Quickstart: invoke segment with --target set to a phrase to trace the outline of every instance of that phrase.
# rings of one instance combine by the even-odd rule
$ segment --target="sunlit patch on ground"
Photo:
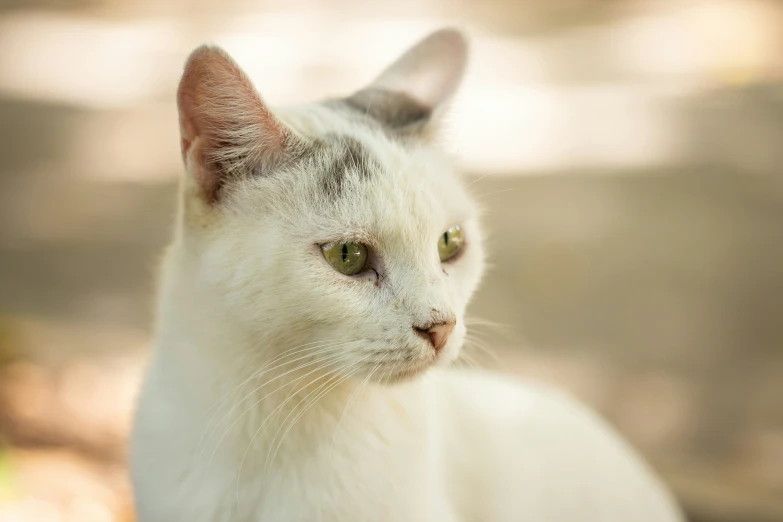
[[[111,336],[43,322],[4,318],[0,344],[0,352],[5,360],[0,369],[0,522],[40,521],[45,522],[120,522],[133,520],[129,481],[125,470],[126,440],[133,403],[141,372],[142,359],[133,336],[123,335],[120,328]],[[18,351],[32,341],[48,349],[39,351],[36,359],[22,359]],[[68,357],[57,353],[57,348],[66,349],[75,342],[81,343],[78,349],[70,348]],[[111,340],[115,349],[101,355],[102,343]]]

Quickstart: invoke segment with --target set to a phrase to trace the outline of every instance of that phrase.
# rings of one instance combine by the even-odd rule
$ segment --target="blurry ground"
[[[313,1],[259,7],[248,3],[204,4],[92,1],[7,2],[0,7],[0,491],[0,521],[132,521],[129,487],[123,465],[128,418],[149,341],[155,265],[169,234],[175,184],[179,171],[173,91],[187,49],[209,37],[230,49],[273,103],[347,91],[371,77],[375,67],[442,20],[467,24],[475,39],[474,65],[454,117],[453,147],[487,213],[491,269],[471,311],[506,327],[476,329],[500,359],[490,367],[563,385],[599,410],[646,454],[699,521],[783,521],[783,9],[777,2],[621,2],[562,1],[545,4],[510,2],[395,3],[372,8],[346,0],[325,6]]]

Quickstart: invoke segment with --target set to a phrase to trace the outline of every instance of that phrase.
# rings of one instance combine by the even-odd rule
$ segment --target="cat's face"
[[[207,49],[191,58],[179,92],[184,154],[191,176],[186,186],[185,235],[197,237],[196,271],[217,295],[221,307],[248,329],[278,347],[281,360],[298,360],[309,369],[323,368],[362,379],[391,382],[417,374],[431,366],[447,364],[456,358],[465,338],[465,308],[482,275],[483,257],[477,210],[452,168],[430,143],[439,105],[452,94],[464,66],[464,42],[456,32],[438,32],[409,51],[370,87],[347,99],[278,111],[274,115],[251,93],[237,68],[221,53]],[[198,82],[187,76],[199,73]]]

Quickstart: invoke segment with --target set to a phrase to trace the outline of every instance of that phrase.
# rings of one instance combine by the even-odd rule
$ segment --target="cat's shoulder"
[[[506,489],[526,507],[524,512],[540,520],[577,520],[584,505],[591,504],[609,520],[677,521],[682,519],[670,496],[654,474],[606,421],[566,392],[543,383],[487,372],[452,370],[437,372],[432,378],[438,399],[440,419],[447,451],[454,454],[470,446],[472,458],[464,473],[482,484],[490,484],[499,491]],[[491,509],[491,502],[481,509]],[[543,497],[551,501],[541,503]]]
[[[447,369],[433,372],[433,381],[438,389],[441,398],[447,402],[456,402],[467,407],[474,407],[489,416],[499,415],[507,419],[511,413],[521,416],[532,415],[542,409],[551,412],[553,408],[582,411],[586,409],[566,392],[551,385],[530,379],[516,377],[494,372],[470,369]]]
[[[557,440],[570,447],[580,446],[585,447],[609,446],[621,452],[626,452],[625,444],[616,434],[614,428],[599,415],[565,390],[543,382],[486,371],[454,369],[438,372],[433,378],[437,391],[438,401],[449,421],[458,424],[482,423],[492,425],[496,436],[508,435],[518,440],[542,436],[549,445],[557,445]]]

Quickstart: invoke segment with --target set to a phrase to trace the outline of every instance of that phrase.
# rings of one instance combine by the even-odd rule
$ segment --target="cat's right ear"
[[[374,118],[392,130],[405,134],[420,134],[438,120],[461,82],[467,62],[467,40],[461,31],[446,27],[431,34],[416,44],[390,65],[368,86],[346,99],[348,105]]]
[[[177,99],[178,105],[182,155],[187,170],[196,183],[203,199],[208,203],[216,203],[225,184],[234,178],[263,174],[272,169],[297,146],[297,138],[271,112],[262,100],[249,80],[235,62],[221,49],[210,46],[202,46],[193,51],[188,59],[179,85]]]

